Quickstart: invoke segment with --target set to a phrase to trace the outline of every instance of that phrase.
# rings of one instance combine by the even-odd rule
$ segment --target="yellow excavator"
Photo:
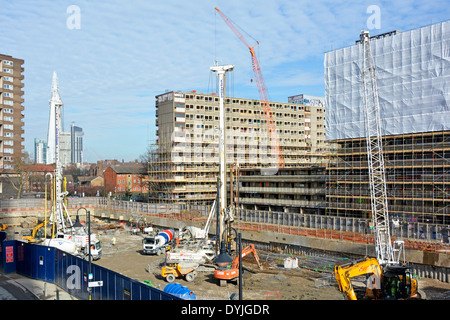
[[[366,258],[347,264],[335,266],[335,276],[340,290],[348,300],[357,300],[357,296],[351,282],[351,278],[363,275],[368,275],[366,290],[363,299],[388,300],[401,300],[422,297],[418,292],[418,284],[416,279],[413,279],[407,266],[403,265],[396,265],[381,267],[376,258]]]
[[[42,231],[40,229],[50,222],[49,221],[45,221],[35,226],[32,231],[32,234],[28,236],[22,236],[22,239],[26,240],[30,243],[34,243],[36,242],[43,237]]]

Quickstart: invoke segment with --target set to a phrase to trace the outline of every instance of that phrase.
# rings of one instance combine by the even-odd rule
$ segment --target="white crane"
[[[374,61],[371,50],[369,32],[363,30],[360,35],[361,43],[363,47],[362,56],[362,86],[365,124],[366,142],[368,162],[372,217],[374,225],[375,235],[375,242],[377,259],[381,265],[399,264],[400,255],[403,251],[403,241],[396,241],[392,246],[390,233],[389,218],[385,172],[383,153],[380,110],[377,84]]]
[[[220,236],[224,230],[224,226],[225,212],[227,207],[226,178],[226,174],[227,168],[225,152],[226,152],[225,116],[224,100],[225,90],[225,73],[234,70],[234,65],[215,65],[210,68],[210,70],[217,73],[219,84],[219,153],[219,160],[220,190],[219,203],[220,209],[220,213],[219,234]]]
[[[53,219],[56,227],[56,231],[66,233],[68,228],[72,228],[72,222],[64,204],[64,196],[68,193],[62,191],[62,168],[60,158],[60,151],[61,117],[61,109],[63,105],[59,92],[58,80],[56,72],[54,71],[52,81],[52,93],[50,103],[51,110],[54,110],[55,122],[55,152],[54,157],[56,166],[54,176],[55,200],[53,211],[54,215]]]

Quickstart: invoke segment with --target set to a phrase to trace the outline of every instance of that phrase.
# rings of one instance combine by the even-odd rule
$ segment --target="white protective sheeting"
[[[371,40],[371,47],[375,62],[382,121],[382,129],[384,135],[450,130],[450,20],[411,31]],[[324,61],[325,73],[326,115],[326,140],[332,140],[364,137],[364,119],[361,89],[361,76],[360,71],[362,44],[355,45],[326,53]]]

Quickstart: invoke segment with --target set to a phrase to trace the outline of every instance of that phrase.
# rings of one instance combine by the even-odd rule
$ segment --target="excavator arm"
[[[376,258],[367,258],[357,261],[356,263],[352,263],[343,265],[339,265],[335,266],[335,276],[339,286],[340,291],[344,293],[346,297],[350,300],[357,300],[356,295],[353,287],[351,282],[351,278],[362,275],[369,274],[374,274],[379,280],[382,275],[382,270]]]
[[[40,229],[46,225],[50,221],[45,221],[37,225],[33,228],[32,233],[30,236],[23,236],[22,239],[27,240],[29,242],[36,242],[36,235],[39,230]]]
[[[244,249],[243,249],[241,254],[242,258],[251,253],[252,253],[257,263],[259,268],[262,269],[262,265],[261,264],[255,247],[254,244],[251,244]],[[233,261],[232,264],[232,269],[237,269],[239,266],[239,256],[237,255]]]

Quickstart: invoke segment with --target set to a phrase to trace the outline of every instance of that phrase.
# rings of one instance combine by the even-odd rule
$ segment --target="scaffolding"
[[[219,100],[215,94],[202,94],[193,92],[168,92],[156,97],[158,137],[150,148],[149,167],[150,201],[175,202],[181,201],[194,204],[208,203],[214,201],[217,188],[216,183],[219,170],[219,150],[217,129],[219,124]],[[270,135],[262,106],[259,100],[226,97],[225,102],[225,109],[227,173],[228,178],[232,167],[265,169],[273,167],[276,151],[270,142]],[[312,106],[289,103],[278,103],[269,103],[277,129],[279,143],[286,167],[298,167],[318,165],[324,166],[328,160],[328,146],[325,140],[325,110],[323,106]]]
[[[384,136],[383,145],[386,173],[387,194],[391,220],[403,222],[419,222],[446,225],[450,224],[450,199],[448,189],[450,182],[450,131],[442,131],[438,132],[432,132]],[[365,138],[356,138],[332,141],[340,146],[333,156],[328,167],[327,187],[328,214],[352,217],[370,218],[370,193]]]

